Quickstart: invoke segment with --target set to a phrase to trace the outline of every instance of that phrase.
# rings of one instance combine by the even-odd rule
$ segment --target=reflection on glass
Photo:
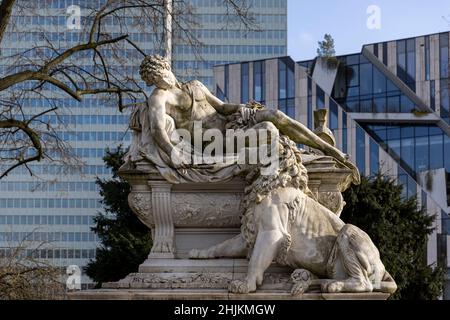
[[[365,132],[361,127],[357,126],[356,129],[356,158],[357,166],[362,175],[365,173]]]

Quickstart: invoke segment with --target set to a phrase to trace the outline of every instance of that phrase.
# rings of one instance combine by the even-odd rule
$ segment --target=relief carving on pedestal
[[[152,209],[151,194],[147,192],[131,192],[128,197],[128,201],[129,205],[132,210],[145,225],[150,228],[154,228],[154,221],[152,213]]]
[[[174,193],[172,196],[172,212],[173,218],[177,227],[216,227],[239,228],[241,223],[240,220],[240,211],[239,206],[242,194],[218,193],[209,193],[206,198],[204,194],[184,193]]]

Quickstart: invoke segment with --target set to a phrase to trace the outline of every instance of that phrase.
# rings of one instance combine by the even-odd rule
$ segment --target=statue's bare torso
[[[226,117],[219,113],[216,110],[207,99],[207,93],[204,86],[197,81],[192,81],[181,85],[181,88],[173,88],[168,90],[164,90],[163,94],[167,96],[165,107],[166,107],[166,113],[173,118],[177,129],[184,129],[189,131],[192,137],[194,135],[194,123],[201,124],[202,130],[213,129],[217,129],[223,132],[225,131]]]

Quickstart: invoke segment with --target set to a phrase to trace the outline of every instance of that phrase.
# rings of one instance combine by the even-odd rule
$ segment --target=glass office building
[[[117,107],[95,96],[86,96],[81,103],[69,98],[62,98],[55,94],[56,101],[63,111],[58,117],[54,115],[45,116],[44,121],[64,125],[59,134],[73,149],[73,153],[85,163],[79,167],[68,167],[58,164],[33,163],[29,166],[39,178],[32,178],[25,167],[19,167],[0,182],[0,256],[8,255],[8,249],[26,238],[32,241],[48,243],[38,253],[39,258],[46,259],[59,266],[77,265],[81,267],[94,257],[99,241],[91,230],[93,218],[102,208],[96,178],[107,178],[111,175],[102,160],[106,147],[115,148],[119,143],[127,147],[131,135],[126,131],[128,124],[128,115],[119,113]],[[260,27],[260,31],[242,31],[237,23],[226,26],[223,18],[226,10],[221,0],[189,0],[196,9],[196,18],[199,24],[193,32],[204,45],[200,49],[202,60],[197,59],[192,47],[173,42],[173,68],[182,81],[197,78],[213,89],[213,79],[212,66],[237,61],[260,59],[287,54],[287,0],[253,0],[251,11]],[[38,30],[44,30],[49,40],[59,42],[64,47],[75,46],[80,40],[80,33],[76,30],[67,30],[67,7],[89,3],[101,5],[105,0],[44,0],[38,12],[14,12],[12,19],[19,29],[6,33],[1,45],[1,53],[3,57],[18,53],[33,47],[41,41]],[[154,47],[155,35],[151,29],[144,33],[129,27],[129,38],[148,54],[161,51]],[[124,49],[119,52],[127,61],[122,67],[124,72],[138,74],[142,56],[132,49]],[[25,111],[34,114],[46,107],[44,99],[28,99]],[[2,63],[0,70],[4,75],[11,66]],[[89,68],[91,61],[83,58],[80,62]],[[113,27],[114,21],[106,21],[107,27]],[[83,277],[85,283],[90,280]]]
[[[337,147],[350,155],[362,174],[368,176],[382,172],[394,178],[403,186],[403,197],[417,197],[420,206],[425,207],[430,215],[435,215],[434,228],[427,245],[427,260],[429,264],[439,263],[450,268],[450,129],[448,116],[449,104],[449,41],[450,33],[442,33],[363,46],[361,53],[337,57],[338,64],[333,68],[320,59],[297,62],[288,57],[260,60],[214,67],[216,92],[231,102],[239,102],[244,97],[262,102],[269,108],[278,109],[313,129],[313,110],[328,109],[328,126],[335,135]],[[446,298],[450,297],[450,277],[447,275]]]

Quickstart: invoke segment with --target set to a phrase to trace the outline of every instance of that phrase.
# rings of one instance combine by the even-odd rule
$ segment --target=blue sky
[[[359,52],[364,44],[446,31],[450,31],[450,0],[288,0],[288,54],[298,61],[314,58],[316,54],[317,42],[322,39],[325,33],[331,33],[335,41],[335,47],[338,55],[350,53]],[[367,13],[367,8],[372,5],[376,5],[380,10],[380,29],[368,29],[367,20],[372,15]]]

